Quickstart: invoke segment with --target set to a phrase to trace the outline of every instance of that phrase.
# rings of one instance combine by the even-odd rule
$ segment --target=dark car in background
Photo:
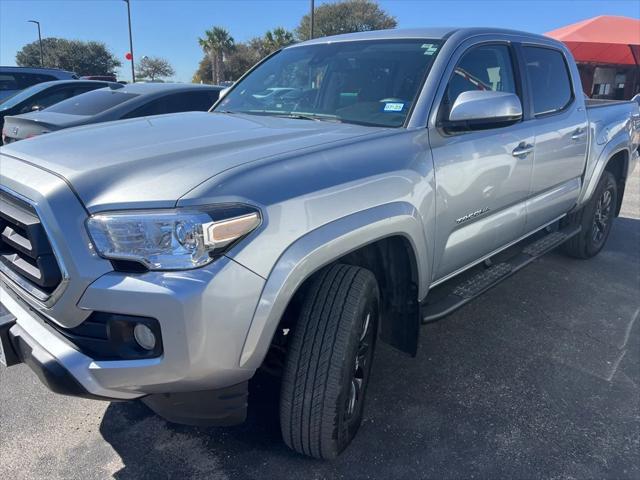
[[[77,126],[131,118],[190,111],[208,111],[216,101],[223,87],[208,85],[168,83],[138,83],[124,86],[119,84],[114,87],[99,89],[64,101],[44,110],[5,118],[5,124],[2,133],[3,141],[7,143],[54,131]]]
[[[0,66],[0,101],[3,99],[13,95],[21,90],[40,83],[58,80],[62,80],[79,79],[75,73],[59,69],[51,68],[21,67],[11,66]]]
[[[86,76],[79,77],[82,79],[85,80],[99,80],[104,81],[117,82],[117,79],[115,75],[88,75]]]
[[[51,81],[39,83],[16,93],[0,102],[0,130],[4,129],[4,120],[7,116],[16,115],[42,110],[66,99],[98,89],[113,86],[119,87],[119,84],[101,81],[83,80],[62,80],[58,81]],[[4,141],[0,141],[0,145]]]

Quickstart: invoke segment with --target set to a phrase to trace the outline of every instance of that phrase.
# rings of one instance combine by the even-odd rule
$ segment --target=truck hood
[[[251,161],[272,157],[378,132],[383,129],[353,125],[252,115],[188,112],[84,126],[47,134],[7,145],[0,149],[3,154],[15,157],[49,171],[66,179],[90,212],[122,208],[156,208],[173,206],[181,196],[208,179],[226,170]]]

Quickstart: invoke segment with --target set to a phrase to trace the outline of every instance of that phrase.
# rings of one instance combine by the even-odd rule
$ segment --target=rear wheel
[[[303,454],[322,459],[335,458],[353,439],[361,422],[377,333],[379,310],[379,295],[376,279],[370,271],[356,266],[336,264],[318,273],[306,293],[299,319],[293,331],[283,375],[280,410],[282,436],[289,447]]]
[[[611,172],[605,171],[590,201],[584,206],[582,210],[573,214],[570,220],[582,226],[581,232],[564,244],[563,249],[570,256],[584,259],[594,257],[604,246],[610,233],[617,203],[617,186],[615,178]]]

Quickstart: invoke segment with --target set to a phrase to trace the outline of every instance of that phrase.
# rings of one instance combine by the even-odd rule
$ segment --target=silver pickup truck
[[[208,113],[181,113],[76,128],[1,147],[0,356],[5,366],[25,362],[53,392],[102,399],[141,400],[171,422],[230,425],[245,419],[249,382],[259,368],[279,376],[281,383],[280,413],[283,440],[296,451],[319,458],[334,458],[351,442],[360,424],[377,338],[409,354],[416,354],[420,324],[440,319],[558,245],[575,258],[591,258],[603,248],[621,204],[626,180],[638,160],[638,105],[632,101],[590,106],[584,99],[576,66],[567,48],[552,39],[520,32],[494,29],[423,29],[378,31],[317,39],[288,47],[268,57],[240,79]]]

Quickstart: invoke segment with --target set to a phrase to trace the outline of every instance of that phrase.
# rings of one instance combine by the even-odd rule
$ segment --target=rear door
[[[434,252],[434,281],[440,281],[523,235],[526,216],[525,207],[530,188],[532,155],[518,152],[530,149],[534,140],[534,127],[528,117],[527,109],[523,109],[525,114],[522,121],[510,125],[459,133],[450,133],[437,126],[429,131],[436,179],[436,238]],[[472,90],[493,90],[517,94],[522,101],[522,84],[514,46],[505,40],[501,42],[464,43],[454,55],[445,73],[448,82],[439,104],[438,117],[448,114],[448,110],[461,92]]]
[[[577,200],[580,192],[587,148],[587,117],[582,101],[578,101],[577,96],[582,94],[573,82],[568,60],[562,51],[548,46],[534,45],[522,45],[522,52],[531,95],[531,107],[534,118],[535,130],[535,147],[530,199],[527,205],[527,230],[532,230],[549,222],[570,210]]]

